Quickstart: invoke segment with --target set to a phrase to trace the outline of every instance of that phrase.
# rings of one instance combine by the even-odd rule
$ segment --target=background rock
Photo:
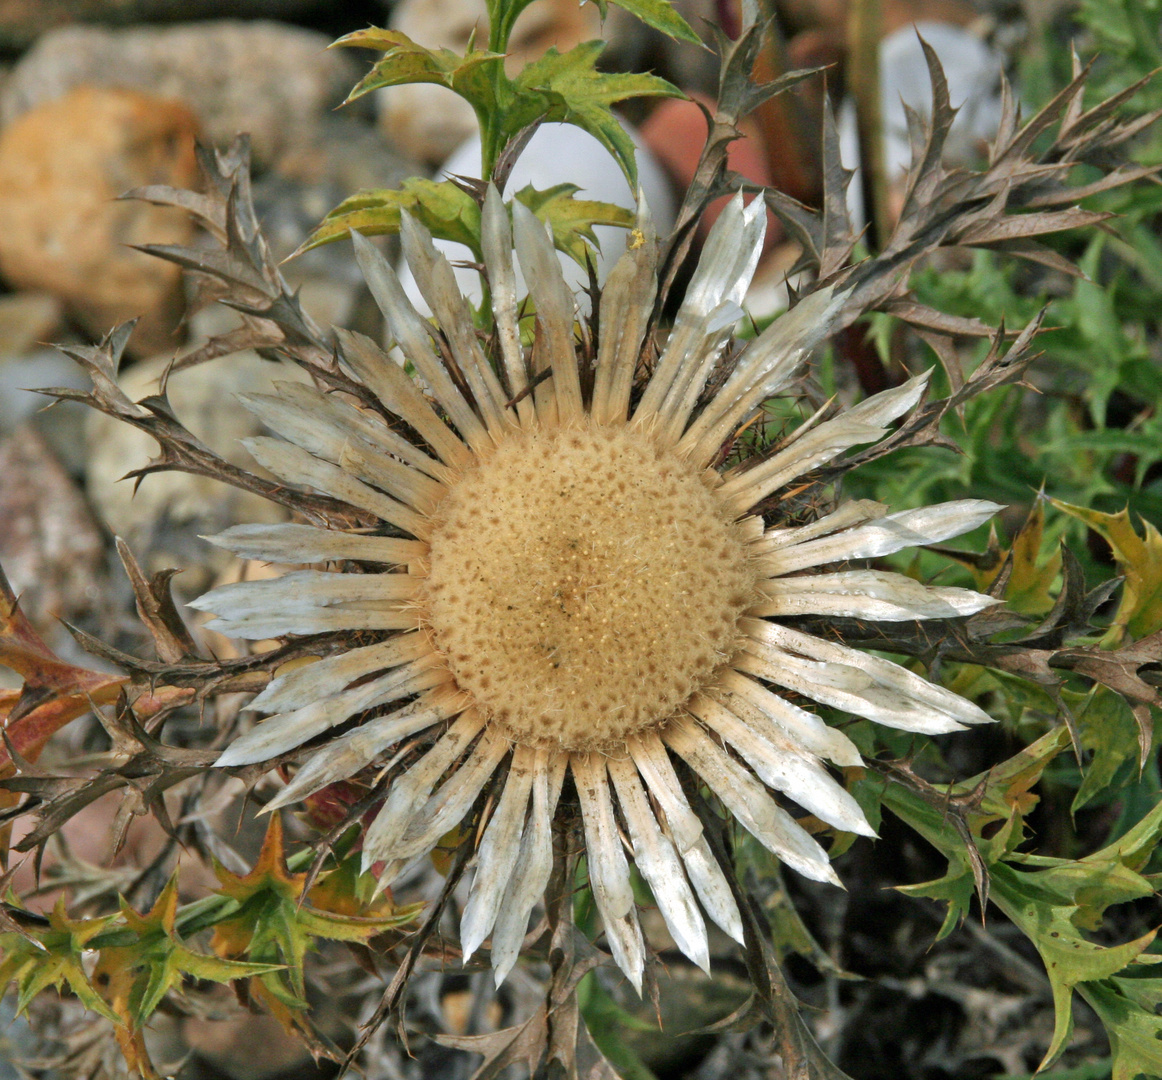
[[[253,183],[255,208],[276,259],[282,260],[296,250],[329,211],[357,190],[399,187],[407,177],[422,175],[425,170],[393,149],[373,127],[344,116],[325,116],[309,141],[282,156],[275,167]],[[316,248],[282,265],[281,270],[292,288],[300,289],[303,306],[321,326],[340,325],[377,337],[382,321],[346,240]],[[394,237],[378,241],[394,250]]]
[[[327,0],[0,0],[0,47],[11,49],[26,47],[48,31],[77,22],[122,25],[146,21],[168,22],[210,18],[220,16],[288,19],[330,6]]]
[[[59,328],[63,315],[63,307],[58,298],[48,293],[30,291],[0,296],[0,361],[21,354],[50,339]]]
[[[287,149],[308,138],[322,114],[339,105],[359,77],[360,67],[353,56],[342,51],[325,51],[330,40],[326,35],[277,23],[224,20],[185,26],[112,30],[89,26],[71,26],[45,35],[19,60],[0,97],[0,123],[9,122],[35,106],[60,98],[80,84],[129,87],[186,102],[200,120],[206,136],[215,143],[229,143],[238,132],[249,132],[256,164],[269,164]]]
[[[407,178],[424,174],[426,170],[421,165],[387,142],[371,126],[343,113],[328,113],[312,128],[307,141],[290,147],[277,161],[277,172],[285,178],[309,185],[330,185],[335,191],[327,193],[327,198],[346,198],[361,189],[399,186]],[[319,212],[305,227],[312,230],[335,203],[309,207],[312,213]]]
[[[0,357],[0,438],[10,435],[24,423],[31,424],[48,442],[56,456],[72,475],[81,476],[85,463],[84,441],[81,433],[87,409],[82,403],[69,401],[53,404],[49,398],[35,392],[35,388],[58,387],[87,390],[91,385],[87,376],[77,364],[54,348],[44,347],[17,356]]]
[[[140,243],[189,243],[194,229],[185,213],[137,202],[114,202],[125,191],[148,183],[190,187],[198,174],[193,150],[198,121],[184,105],[124,89],[82,87],[30,111],[0,132],[0,275],[17,288],[44,290],[62,299],[70,313],[90,335],[99,335],[118,322],[142,315],[131,346],[140,354],[176,345],[174,330],[181,313],[180,269],[125,246]]]
[[[105,540],[80,491],[36,429],[25,424],[0,444],[0,562],[32,623],[55,638],[58,618],[72,621],[101,606],[105,588],[102,580],[105,557]]]
[[[76,364],[54,350],[42,347],[40,343],[56,340],[60,333],[65,308],[59,298],[47,293],[30,291],[0,296],[0,439],[13,433],[19,425],[45,408],[49,401],[41,395],[30,392],[30,388],[49,386],[67,386],[86,387],[85,377]]]

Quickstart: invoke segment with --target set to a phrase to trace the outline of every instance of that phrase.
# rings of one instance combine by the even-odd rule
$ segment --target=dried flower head
[[[900,575],[867,570],[819,571],[820,567],[944,540],[984,523],[999,507],[971,499],[898,514],[869,502],[849,502],[807,524],[765,523],[754,508],[852,446],[875,442],[922,398],[923,376],[830,418],[815,417],[762,459],[721,471],[722,451],[762,402],[785,386],[829,328],[844,298],[820,287],[746,347],[713,393],[706,386],[720,366],[760,251],[765,223],[762,205],[736,198],[721,215],[648,382],[636,385],[656,290],[655,245],[645,218],[602,292],[594,363],[578,362],[574,305],[546,230],[519,202],[510,218],[492,187],[482,207],[485,264],[496,328],[497,364],[487,358],[449,267],[422,228],[404,216],[403,249],[439,329],[415,312],[389,263],[363,237],[352,235],[363,272],[415,377],[364,337],[339,331],[343,364],[400,423],[298,384],[247,402],[282,437],[252,440],[254,457],[281,480],[357,506],[379,524],[356,533],[291,524],[234,527],[213,540],[245,557],[336,566],[215,589],[194,604],[218,614],[217,630],[245,638],[328,632],[371,632],[364,643],[277,677],[252,705],[271,716],[235,741],[218,760],[224,766],[268,761],[359,718],[336,738],[319,743],[271,806],[287,805],[382,762],[392,749],[407,745],[415,760],[393,779],[363,841],[363,861],[387,882],[467,817],[484,792],[491,793],[461,931],[466,958],[490,936],[497,982],[510,970],[552,868],[551,822],[569,772],[583,817],[589,877],[614,959],[640,990],[645,957],[622,833],[680,950],[705,969],[709,963],[704,914],[741,941],[740,913],[677,776],[673,757],[683,760],[741,824],[787,865],[813,879],[837,881],[825,851],[770,794],[772,789],[839,830],[874,834],[858,804],[826,768],[861,763],[851,739],[784,693],[904,730],[934,734],[989,720],[977,706],[889,661],[791,628],[785,618],[807,614],[889,621],[974,614],[993,601],[968,590],[927,586]],[[512,236],[536,315],[536,341],[529,355],[520,342]]]

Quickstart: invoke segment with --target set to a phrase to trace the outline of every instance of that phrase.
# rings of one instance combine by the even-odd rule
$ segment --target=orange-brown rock
[[[97,336],[121,320],[142,316],[130,346],[139,356],[177,346],[175,330],[183,308],[179,268],[128,248],[128,244],[190,242],[193,226],[185,213],[136,201],[116,201],[126,190],[150,184],[192,187],[197,175],[194,147],[198,121],[184,104],[124,89],[79,87],[64,97],[25,113],[0,132],[0,274],[11,286],[48,291],[64,300],[69,314],[89,333]]]

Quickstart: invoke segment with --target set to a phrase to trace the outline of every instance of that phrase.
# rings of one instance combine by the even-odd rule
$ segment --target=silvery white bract
[[[495,324],[495,358],[490,361],[448,263],[422,228],[404,216],[403,250],[438,331],[408,301],[393,269],[364,238],[353,236],[358,261],[414,378],[366,337],[339,332],[343,364],[400,424],[323,392],[286,384],[246,402],[280,438],[255,438],[252,453],[280,481],[343,499],[376,524],[356,533],[295,524],[240,526],[213,541],[247,558],[331,566],[214,589],[194,605],[217,613],[216,629],[243,638],[350,631],[353,645],[275,679],[252,705],[269,715],[222,754],[220,766],[262,762],[319,739],[271,808],[294,802],[408,749],[363,840],[364,867],[382,866],[385,884],[482,805],[475,877],[460,929],[466,959],[489,939],[497,982],[510,971],[553,866],[552,823],[567,775],[581,807],[590,882],[614,960],[640,990],[646,952],[631,890],[628,848],[679,948],[703,969],[709,962],[705,916],[741,941],[742,919],[675,771],[679,758],[758,841],[800,874],[836,883],[826,852],[771,795],[776,791],[840,831],[873,835],[858,804],[827,768],[861,764],[853,742],[785,693],[907,731],[936,735],[990,720],[977,706],[896,664],[786,625],[796,615],[911,621],[973,614],[993,601],[967,589],[927,586],[894,572],[823,568],[945,540],[979,526],[1000,508],[971,499],[896,514],[871,502],[849,502],[806,524],[764,520],[753,508],[853,446],[877,441],[922,399],[926,378],[916,378],[829,419],[809,420],[769,456],[721,472],[722,449],[791,378],[834,326],[846,296],[819,287],[746,347],[714,394],[706,390],[722,361],[764,238],[763,205],[734,199],[718,219],[665,344],[644,387],[638,373],[657,288],[655,241],[646,214],[601,294],[598,337],[579,363],[573,298],[545,228],[519,203],[510,218],[494,189],[482,211],[485,264]],[[536,314],[535,345],[521,346],[514,250]]]

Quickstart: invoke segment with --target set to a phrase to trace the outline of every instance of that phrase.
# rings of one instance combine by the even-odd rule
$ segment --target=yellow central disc
[[[454,484],[439,509],[431,542],[431,570],[425,602],[430,631],[461,688],[473,696],[478,707],[519,742],[577,750],[602,748],[668,719],[737,649],[739,615],[754,602],[756,578],[739,532],[700,475],[636,431],[597,427],[514,436]]]

